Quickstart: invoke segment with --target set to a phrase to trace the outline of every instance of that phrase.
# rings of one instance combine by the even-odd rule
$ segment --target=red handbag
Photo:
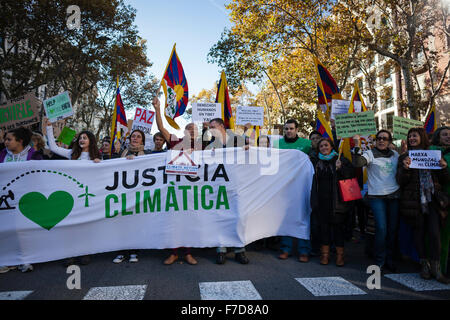
[[[359,200],[357,199],[362,199],[361,191],[358,182],[356,178],[352,178],[352,179],[341,180],[337,181],[339,182],[339,188],[342,200],[345,202],[350,201]]]

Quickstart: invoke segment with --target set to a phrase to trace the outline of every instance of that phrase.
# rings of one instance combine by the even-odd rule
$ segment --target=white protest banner
[[[154,119],[154,113],[156,112],[137,107],[135,113],[132,126],[131,131],[135,130],[139,130],[145,133],[145,149],[151,149],[154,147],[153,136],[151,135],[151,131]]]
[[[254,126],[264,126],[264,107],[244,106],[237,106],[236,113],[236,124],[239,125],[245,125],[249,123]]]
[[[439,162],[441,159],[441,150],[409,150],[409,156],[411,160],[410,168],[415,169],[442,169],[439,164]]]
[[[192,116],[193,122],[208,122],[213,119],[218,118],[222,118],[222,114],[221,105],[220,103],[193,103],[192,106]]]
[[[341,114],[348,113],[348,112],[350,105],[350,101],[348,100],[344,100],[332,99],[331,119],[335,120],[337,114]]]
[[[47,117],[51,123],[67,118],[73,115],[73,111],[71,101],[67,90],[64,92],[51,98],[44,100],[43,104]]]
[[[164,174],[166,155],[162,153],[140,156],[131,161],[123,158],[114,159],[97,163],[85,160],[73,161],[33,161],[4,163],[0,165],[0,265],[18,265],[26,263],[37,263],[97,253],[131,249],[158,249],[184,247],[242,247],[259,239],[280,235],[309,239],[310,193],[314,169],[307,155],[297,150],[288,150],[251,148],[247,151],[237,148],[227,148],[210,151],[195,151],[202,155],[202,164],[197,177],[169,175]],[[273,153],[270,158],[263,158],[261,151]],[[267,174],[262,174],[267,167],[271,167]],[[254,164],[249,164],[249,159],[255,159]]]
[[[17,97],[8,101],[0,106],[0,129],[3,129],[7,131],[12,130],[16,128],[24,126],[25,127],[39,122],[40,120],[38,106],[42,103],[38,100],[33,92],[30,92],[23,96]]]

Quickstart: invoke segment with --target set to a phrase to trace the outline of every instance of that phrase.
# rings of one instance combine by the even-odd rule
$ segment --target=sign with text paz
[[[66,91],[58,95],[45,100],[43,103],[44,107],[47,117],[51,123],[67,118],[73,115],[73,111],[70,98],[67,90]]]
[[[152,149],[154,145],[153,140],[151,133],[152,125],[153,125],[155,112],[141,108],[137,107],[136,109],[130,134],[134,130],[139,130],[145,133],[145,149]]]
[[[166,163],[165,174],[186,175],[198,176],[199,167],[192,159],[193,153],[189,154],[186,150],[170,150],[167,152]]]
[[[341,114],[348,113],[348,112],[350,105],[351,100],[342,100],[334,99],[332,100],[331,119],[335,120],[337,114]],[[355,112],[359,113],[360,112],[362,107],[360,101],[354,101],[354,104]]]
[[[7,131],[12,130],[19,127],[25,127],[40,122],[38,107],[41,103],[35,96],[34,92],[30,92],[25,95],[9,100],[5,103],[0,106],[0,129],[3,129]]]
[[[208,122],[213,119],[218,118],[222,118],[222,114],[221,105],[220,103],[193,103],[192,106],[192,116],[193,122]]]
[[[236,111],[236,124],[239,125],[245,125],[249,123],[254,126],[264,126],[264,107],[244,106],[237,106]]]
[[[416,127],[423,127],[423,122],[416,120],[393,116],[393,131],[394,139],[402,140],[406,140],[409,129]]]
[[[410,169],[442,169],[439,164],[439,162],[441,159],[441,150],[409,150],[409,156],[411,160]]]
[[[376,125],[374,119],[374,111],[366,111],[366,112],[339,114],[336,117],[336,133],[338,137],[343,138],[347,138],[352,137],[355,135],[364,135],[377,134]]]

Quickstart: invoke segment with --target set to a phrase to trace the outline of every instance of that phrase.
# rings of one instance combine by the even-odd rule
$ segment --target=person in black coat
[[[323,137],[318,144],[318,157],[312,157],[311,160],[315,169],[315,174],[313,180],[311,199],[312,210],[318,213],[319,217],[321,241],[321,253],[320,262],[323,266],[329,263],[329,256],[331,240],[331,234],[334,234],[334,243],[336,247],[336,266],[344,266],[344,241],[345,223],[347,216],[352,208],[352,203],[342,201],[339,190],[339,180],[351,179],[355,177],[355,173],[351,162],[344,157],[340,158],[334,149],[334,145],[332,141]]]
[[[441,245],[440,241],[441,217],[439,211],[441,210],[437,196],[442,190],[442,185],[449,181],[449,174],[447,170],[447,164],[445,160],[441,158],[440,165],[442,169],[438,170],[420,169],[414,169],[410,168],[411,162],[409,155],[409,150],[427,150],[429,146],[429,141],[424,128],[411,128],[408,132],[407,139],[408,151],[403,154],[399,157],[396,179],[401,188],[400,207],[400,214],[404,217],[405,221],[413,227],[415,245],[418,252],[421,266],[420,276],[427,280],[433,277],[438,281],[445,284],[449,284],[450,280],[441,273],[440,266],[440,249]],[[426,252],[426,239],[429,239],[429,261]]]

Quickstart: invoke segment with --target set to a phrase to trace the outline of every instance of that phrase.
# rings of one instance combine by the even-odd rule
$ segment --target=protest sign
[[[164,169],[166,158],[164,153],[141,156],[132,161],[122,158],[95,163],[85,160],[75,161],[49,160],[4,163],[0,167],[0,194],[3,198],[0,208],[0,265],[15,265],[50,261],[89,254],[131,249],[159,249],[183,247],[242,247],[259,239],[275,236],[288,236],[309,240],[310,230],[310,195],[314,169],[307,155],[297,150],[272,150],[273,157],[277,159],[276,174],[267,175],[261,174],[261,170],[272,165],[263,160],[253,164],[246,163],[246,159],[259,159],[259,149],[226,148],[215,150],[214,155],[221,159],[235,159],[235,161],[215,161],[212,151],[194,151],[203,155],[198,177],[166,175]]]
[[[441,150],[409,150],[409,156],[411,160],[410,169],[442,169],[439,164],[439,162],[441,159]]]
[[[25,127],[39,122],[40,118],[38,110],[38,106],[40,105],[40,101],[36,98],[34,93],[30,92],[23,96],[18,97],[10,100],[0,106],[0,128],[9,131],[19,127]]]
[[[407,134],[410,128],[417,127],[423,127],[423,122],[416,120],[393,116],[393,131],[394,139],[402,140],[406,140],[407,138]]]
[[[57,141],[62,143],[68,146],[70,145],[76,135],[76,131],[70,128],[66,127],[64,127],[61,132],[58,136]]]
[[[135,130],[139,130],[145,133],[145,149],[151,149],[154,147],[153,136],[151,135],[151,131],[154,119],[154,113],[156,112],[137,107],[135,113],[135,115],[131,129],[131,131]]]
[[[254,126],[264,126],[264,107],[244,106],[238,106],[236,110],[236,124],[239,125],[245,125],[249,123]]]
[[[194,162],[194,155],[192,152],[190,153],[184,150],[169,150],[166,154],[166,166],[165,173],[167,174],[186,175],[190,175],[197,176],[199,169],[199,163]]]
[[[208,122],[213,119],[216,118],[222,118],[222,114],[221,105],[220,103],[193,103],[192,106],[192,116],[193,122]]]
[[[73,111],[71,101],[69,95],[67,91],[66,91],[58,95],[45,100],[43,101],[44,108],[46,112],[47,117],[51,123],[64,119],[73,115]]]
[[[349,100],[344,100],[332,99],[331,119],[335,120],[337,114],[343,114],[348,113],[350,102]]]
[[[335,123],[336,127],[336,135],[341,138],[347,138],[352,137],[355,135],[364,135],[377,134],[376,125],[374,119],[374,111],[368,111],[366,112],[337,114]]]

